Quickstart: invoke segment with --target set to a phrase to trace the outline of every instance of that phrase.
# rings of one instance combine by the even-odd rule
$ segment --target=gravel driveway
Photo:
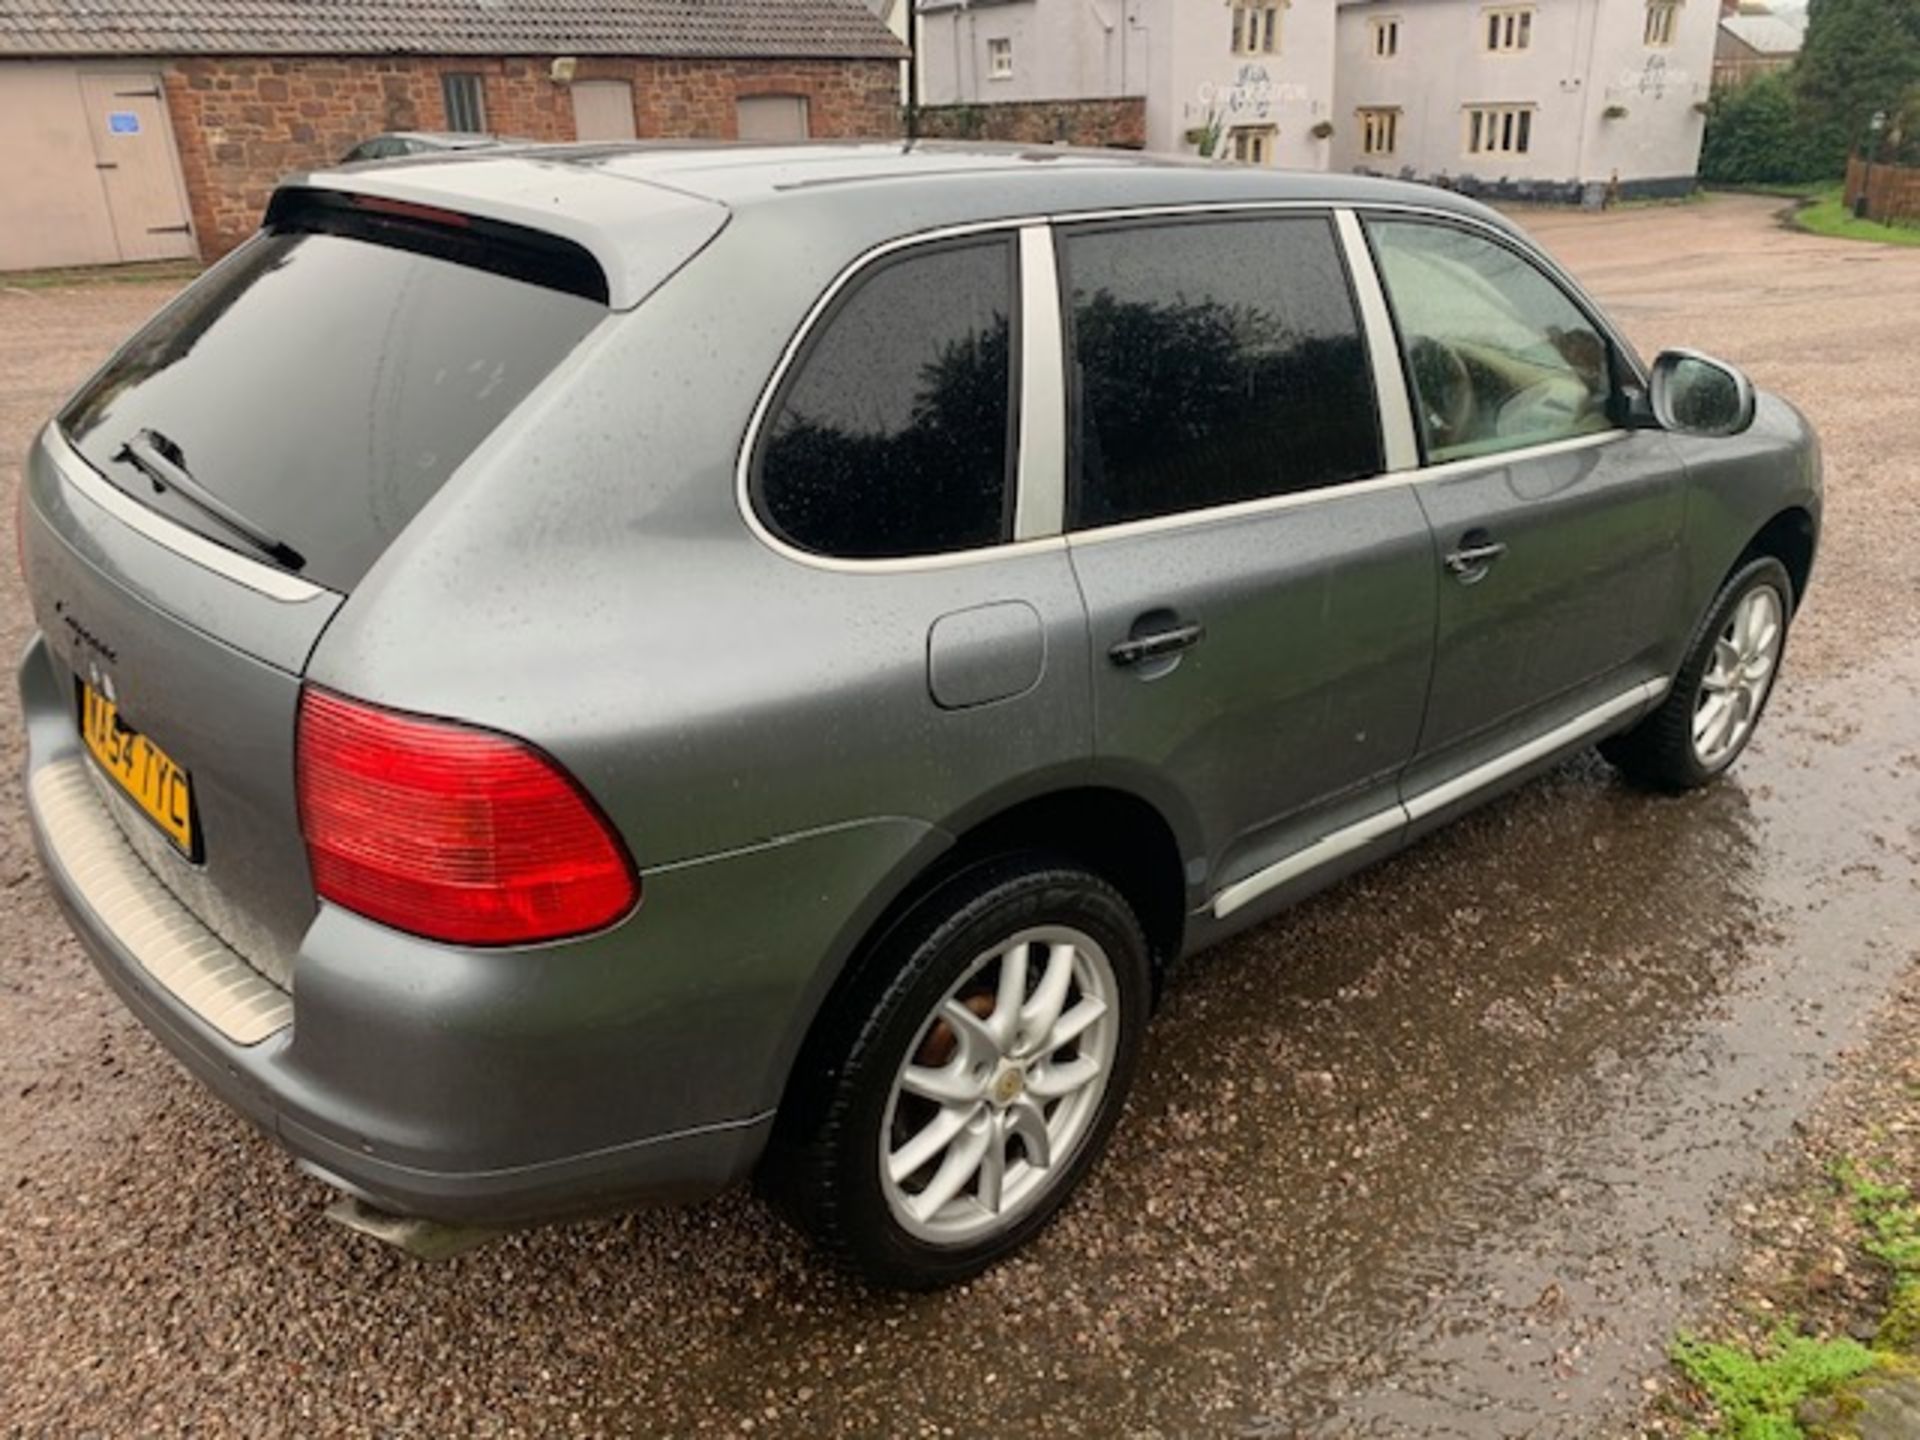
[[[1920,584],[1920,411],[1912,390],[1920,253],[1816,239],[1778,227],[1772,201],[1726,197],[1697,205],[1522,217],[1601,297],[1646,351],[1685,342],[1733,359],[1807,409],[1825,436],[1830,512],[1825,546],[1769,724],[1729,784],[1677,801],[1630,793],[1595,761],[1580,761],[1182,971],[1155,1026],[1132,1115],[1082,1201],[1026,1256],[956,1293],[917,1299],[872,1296],[822,1270],[753,1198],[518,1235],[438,1267],[409,1262],[321,1222],[330,1194],[193,1085],[106,994],[43,893],[10,779],[0,843],[0,1425],[24,1434],[193,1430],[204,1434],[697,1433],[964,1435],[1035,1428],[1107,1435],[1586,1435],[1630,1416],[1673,1328],[1710,1290],[1731,1249],[1730,1212],[1826,1084],[1891,986],[1920,959]],[[150,284],[0,293],[0,452],[16,456],[59,397],[169,291]],[[5,644],[18,654],[29,623],[12,565],[0,577]],[[20,727],[9,705],[0,740],[17,771]]]

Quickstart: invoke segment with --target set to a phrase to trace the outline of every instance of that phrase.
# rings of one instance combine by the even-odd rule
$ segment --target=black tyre
[[[1151,979],[1148,947],[1135,914],[1115,888],[1082,868],[1040,857],[1020,857],[974,869],[936,892],[881,943],[805,1053],[763,1173],[764,1189],[834,1260],[878,1285],[924,1291],[968,1279],[1025,1244],[1050,1221],[1103,1151],[1133,1078],[1148,1013]]]
[[[1635,781],[1673,792],[1704,786],[1732,765],[1751,740],[1778,676],[1794,604],[1792,582],[1783,564],[1768,555],[1745,561],[1721,588],[1697,633],[1664,703],[1630,731],[1602,743],[1602,754]]]

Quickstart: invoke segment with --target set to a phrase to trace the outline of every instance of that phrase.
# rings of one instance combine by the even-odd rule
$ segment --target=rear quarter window
[[[798,548],[828,556],[861,559],[925,556],[992,545],[1009,537],[1011,522],[1015,252],[1010,237],[927,248],[881,263],[857,277],[816,327],[769,413],[750,487],[758,515],[777,536]]]

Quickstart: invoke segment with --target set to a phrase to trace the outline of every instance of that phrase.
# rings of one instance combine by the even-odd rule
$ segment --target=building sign
[[[136,135],[140,133],[141,127],[139,117],[135,112],[125,111],[110,111],[107,118],[109,133],[117,135]]]
[[[1270,119],[1280,104],[1302,102],[1308,98],[1307,88],[1299,84],[1274,80],[1265,64],[1251,62],[1240,65],[1231,82],[1204,81],[1199,87],[1195,98],[1201,112],[1222,114],[1231,123]],[[1188,105],[1188,114],[1194,113],[1194,105]]]

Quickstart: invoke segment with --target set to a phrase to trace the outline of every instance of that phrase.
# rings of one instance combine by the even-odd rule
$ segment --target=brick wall
[[[929,138],[994,140],[1030,144],[1066,143],[1071,145],[1141,149],[1145,145],[1146,103],[1143,97],[1125,97],[1108,99],[1008,102],[922,108],[919,133]]]
[[[197,57],[175,60],[166,67],[167,98],[203,259],[210,261],[233,247],[256,227],[276,181],[289,172],[325,167],[366,137],[386,130],[447,129],[440,77],[446,71],[481,75],[488,125],[494,133],[538,140],[574,140],[572,105],[565,86],[551,82],[548,60],[533,58],[258,58]],[[664,60],[580,57],[575,79],[628,79],[634,88],[637,134],[643,138],[736,138],[737,100],[748,95],[806,95],[812,136],[823,138],[898,135],[898,66],[892,61],[800,61]]]

